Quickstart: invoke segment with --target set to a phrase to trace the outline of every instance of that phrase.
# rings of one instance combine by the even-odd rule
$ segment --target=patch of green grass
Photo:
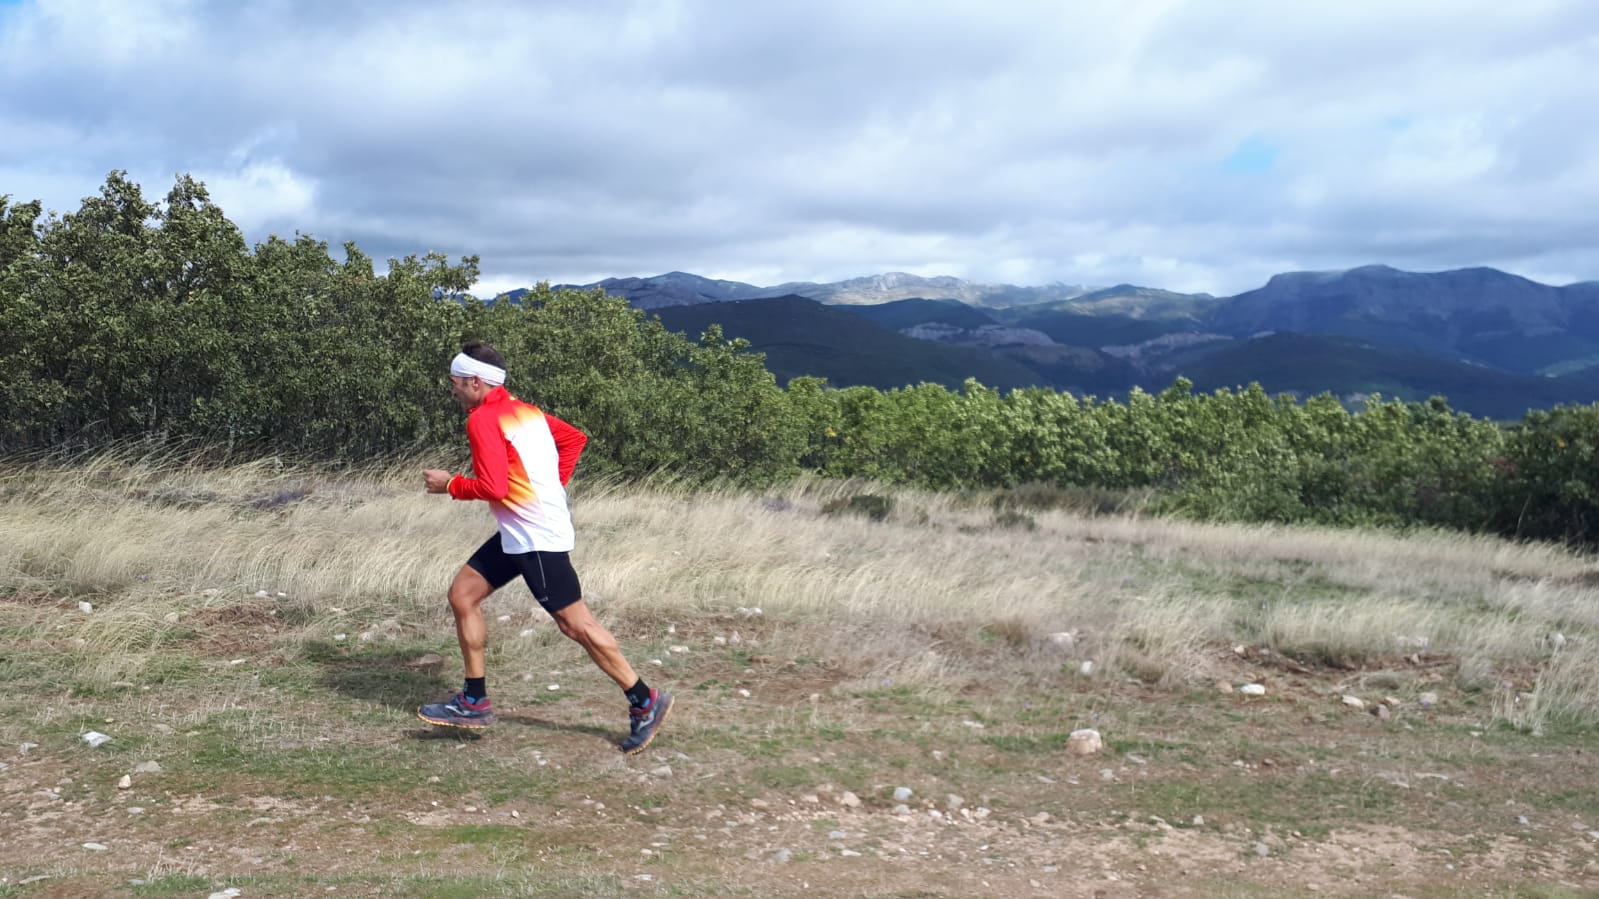
[[[755,779],[766,787],[778,790],[799,788],[813,785],[816,780],[816,772],[813,766],[763,766],[756,769],[754,773]]]
[[[1127,784],[1127,800],[1144,813],[1157,815],[1172,821],[1191,820],[1194,815],[1204,815],[1208,821],[1233,820],[1258,826],[1268,824],[1305,833],[1307,828],[1335,826],[1339,821],[1371,821],[1390,814],[1398,804],[1400,788],[1383,782],[1366,779],[1332,777],[1322,772],[1286,777],[1264,775],[1188,780],[1169,778]]]
[[[217,889],[215,879],[187,874],[169,874],[129,886],[134,895],[139,897],[192,896],[207,894]]]
[[[526,843],[529,835],[528,829],[519,826],[495,824],[469,824],[451,826],[441,829],[438,833],[440,838],[450,843],[477,846],[497,846],[507,843]]]
[[[1035,754],[1060,751],[1065,745],[1069,737],[1068,731],[1037,734],[984,734],[979,738],[982,743],[1004,752]]]

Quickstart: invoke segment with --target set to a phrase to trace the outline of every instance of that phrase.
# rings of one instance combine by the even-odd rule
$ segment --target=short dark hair
[[[461,349],[462,353],[476,360],[502,369],[506,368],[503,356],[491,345],[481,342],[470,342],[463,345]]]

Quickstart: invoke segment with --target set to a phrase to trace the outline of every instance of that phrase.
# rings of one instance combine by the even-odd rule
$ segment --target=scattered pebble
[[[744,698],[748,698],[753,694],[747,689],[740,689],[738,692],[739,695]]]
[[[91,602],[84,601],[80,601],[78,604],[79,611],[85,614],[93,613],[94,608]]]
[[[1344,695],[1341,700],[1343,704],[1357,709],[1361,709],[1365,708],[1365,702],[1358,697],[1351,695]]]
[[[132,788],[132,780],[131,775],[124,774],[119,780],[116,785],[118,789],[124,790]]]
[[[561,685],[552,683],[547,685],[546,689],[549,691],[558,691]]]
[[[91,851],[107,851],[109,847],[101,843],[95,842],[87,842],[82,844],[83,849]]]
[[[663,662],[660,658],[655,658],[650,660],[650,664],[653,666],[663,666]]]
[[[1239,692],[1245,695],[1252,696],[1260,696],[1265,695],[1266,689],[1263,685],[1256,683],[1251,683],[1243,685],[1239,688]]]
[[[1419,695],[1418,700],[1422,706],[1427,707],[1437,705],[1439,700],[1436,692],[1424,692]]]
[[[685,645],[672,645],[669,650],[670,653],[677,654],[689,653],[689,648]]]
[[[110,736],[94,731],[90,731],[83,734],[81,738],[86,743],[92,748],[98,748],[111,740]]]
[[[897,787],[893,793],[893,798],[898,802],[906,802],[912,797],[913,792],[910,788],[904,787]]]
[[[838,797],[838,802],[845,807],[853,808],[857,808],[861,806],[862,802],[857,795],[850,791],[845,791]]]
[[[1084,660],[1079,666],[1080,675],[1091,675],[1094,667],[1094,662],[1091,660]]]

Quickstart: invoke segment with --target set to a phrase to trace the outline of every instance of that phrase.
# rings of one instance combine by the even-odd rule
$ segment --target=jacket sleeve
[[[453,498],[461,500],[478,499],[503,502],[509,491],[509,465],[506,441],[493,415],[469,415],[466,427],[475,477],[469,478],[460,473],[448,483],[448,491]]]
[[[546,412],[544,416],[548,424],[557,449],[559,479],[563,486],[569,482],[588,439],[585,434],[573,426]]]

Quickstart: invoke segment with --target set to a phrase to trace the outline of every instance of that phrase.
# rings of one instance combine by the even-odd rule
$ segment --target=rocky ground
[[[134,682],[34,696],[0,724],[0,896],[582,895],[965,896],[1591,895],[1599,891],[1599,807],[1595,734],[1578,728],[1536,736],[1484,724],[1484,698],[1428,682],[1449,660],[1412,653],[1349,670],[1312,668],[1252,646],[1218,650],[1219,682],[1173,687],[1090,673],[1059,644],[1027,650],[1063,653],[1057,676],[946,688],[872,680],[820,660],[765,655],[773,626],[744,624],[737,644],[726,621],[702,620],[664,634],[625,634],[659,661],[650,674],[679,695],[679,709],[654,747],[633,759],[616,752],[625,712],[599,674],[555,643],[550,666],[522,671],[496,691],[501,723],[483,735],[433,729],[411,717],[415,703],[447,693],[446,659],[400,633],[285,650],[260,641],[199,657],[191,668]],[[1091,729],[1103,740],[1071,752],[1072,733]]]

